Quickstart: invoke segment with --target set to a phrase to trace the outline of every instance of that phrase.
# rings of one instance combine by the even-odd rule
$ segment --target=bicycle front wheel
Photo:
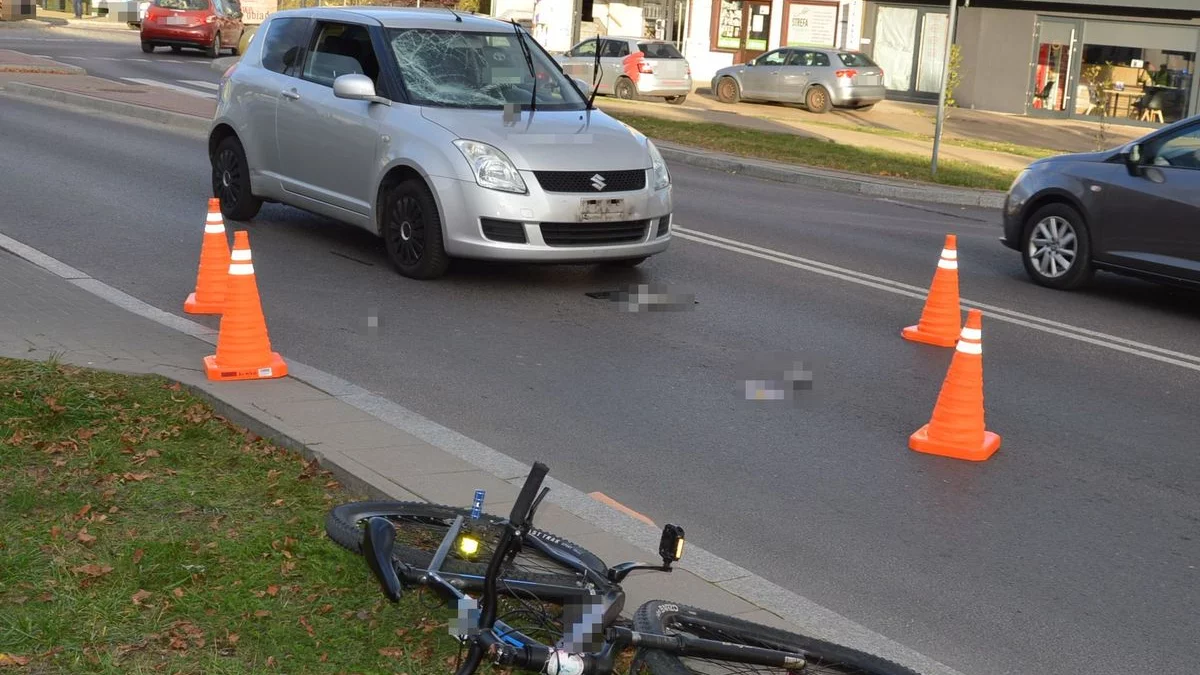
[[[390,521],[396,529],[396,540],[393,553],[395,559],[412,567],[419,575],[408,583],[423,583],[419,573],[428,568],[438,548],[458,515],[464,516],[463,531],[478,542],[478,548],[469,554],[454,546],[440,569],[468,588],[481,589],[487,567],[505,523],[504,519],[486,513],[473,520],[469,509],[420,502],[372,501],[341,504],[331,509],[326,518],[326,534],[341,546],[361,556],[362,526],[371,517],[382,517]],[[511,591],[521,590],[542,600],[550,601],[576,594],[584,587],[583,576],[578,572],[526,545],[506,569],[502,586],[512,586]],[[602,560],[579,545],[556,536],[534,529],[529,534],[579,558],[583,564],[599,572],[606,569]]]
[[[808,664],[799,672],[808,675],[919,675],[915,671],[877,656],[838,644],[761,625],[697,608],[657,600],[645,603],[635,612],[634,627],[636,631],[665,635],[684,634],[698,638],[796,653],[804,656]],[[646,650],[641,657],[652,675],[723,675],[729,673],[770,673],[780,675],[790,672],[783,668],[776,669],[724,659],[683,657],[656,650]]]

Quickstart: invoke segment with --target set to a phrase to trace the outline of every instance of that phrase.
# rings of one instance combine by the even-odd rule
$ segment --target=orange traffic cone
[[[997,434],[986,430],[984,415],[981,326],[981,311],[971,308],[929,423],[919,429],[910,437],[909,446],[914,451],[971,461],[982,461],[987,459],[1000,447],[1001,439]]]
[[[221,320],[215,354],[204,359],[207,376],[211,380],[241,380],[277,378],[287,376],[287,366],[278,353],[272,352],[255,278],[247,231],[236,231],[228,271],[225,307]]]
[[[902,336],[909,340],[937,346],[951,347],[956,345],[961,326],[961,320],[956,243],[956,235],[948,234],[945,239],[945,244],[918,324],[903,329]]]
[[[218,199],[210,198],[208,204],[208,212],[206,221],[195,290],[185,300],[184,311],[191,314],[220,314],[224,305],[230,252]]]

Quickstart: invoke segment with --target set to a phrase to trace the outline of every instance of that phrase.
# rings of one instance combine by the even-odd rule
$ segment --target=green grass
[[[943,135],[942,141],[945,145],[998,152],[1034,159],[1063,154],[1062,151],[1010,143],[972,139]],[[802,123],[841,129],[882,136],[929,142],[933,142],[933,137],[929,135],[892,129],[856,124],[852,125],[840,124],[834,122],[806,120]]]
[[[992,167],[940,160],[936,180],[931,175],[929,158],[913,155],[845,145],[784,133],[758,131],[711,123],[684,122],[647,116],[608,112],[648,136],[670,142],[731,154],[794,164],[847,171],[876,176],[905,179],[965,187],[1007,190],[1017,173]]]
[[[323,519],[330,505],[352,499],[325,471],[215,416],[206,404],[158,377],[129,377],[57,365],[0,359],[0,667],[25,662],[27,673],[259,673],[264,672],[449,674],[458,648],[447,632],[448,609],[431,608],[429,595],[408,594],[398,607],[386,602],[361,559],[335,546],[324,534]]]

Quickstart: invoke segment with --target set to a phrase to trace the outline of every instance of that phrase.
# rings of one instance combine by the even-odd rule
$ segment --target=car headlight
[[[491,145],[471,140],[460,139],[453,141],[470,164],[477,183],[483,187],[500,191],[516,193],[527,193],[527,187],[515,166],[503,152]]]
[[[670,186],[670,174],[664,159],[659,151],[651,141],[647,140],[647,145],[652,161],[652,170],[654,177],[654,190],[660,190]]]

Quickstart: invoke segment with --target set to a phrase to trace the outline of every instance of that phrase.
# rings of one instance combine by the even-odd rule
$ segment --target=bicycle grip
[[[535,462],[530,473],[527,477],[526,481],[516,500],[509,518],[511,524],[517,528],[523,527],[528,516],[532,503],[535,498],[548,471],[548,467],[542,463]]]

